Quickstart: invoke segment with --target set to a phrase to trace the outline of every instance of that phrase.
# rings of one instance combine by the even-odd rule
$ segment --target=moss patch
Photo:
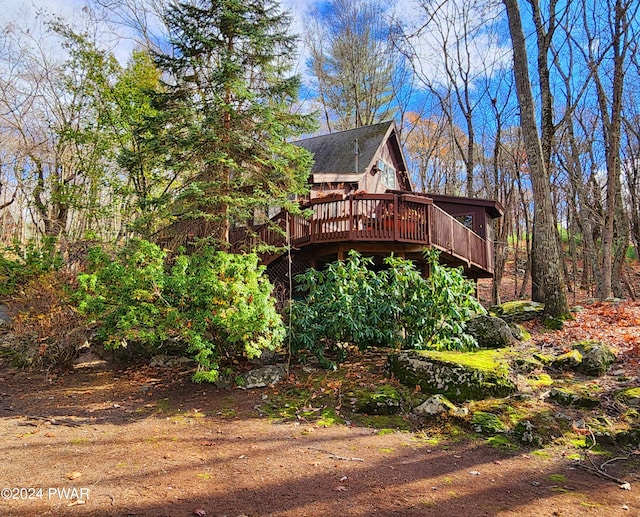
[[[636,409],[640,409],[640,387],[635,387],[620,391],[615,396],[617,400],[628,406]]]
[[[327,408],[322,411],[321,416],[315,423],[321,427],[329,427],[333,425],[342,424],[346,421],[332,408]]]
[[[389,355],[388,368],[402,383],[412,388],[418,385],[423,393],[444,395],[452,401],[476,400],[489,397],[504,397],[514,392],[517,388],[509,377],[508,358],[511,352],[500,350],[483,350],[475,352],[431,351],[405,351]]]
[[[583,358],[582,354],[578,350],[574,349],[559,356],[554,359],[552,363],[552,367],[562,370],[569,370],[578,368],[581,365]]]
[[[452,351],[422,351],[418,352],[421,356],[434,359],[451,364],[459,364],[488,372],[494,372],[498,371],[506,373],[507,369],[507,364],[505,360],[506,352],[498,350],[478,350],[480,351],[467,353]]]
[[[492,434],[504,433],[507,429],[500,419],[495,414],[480,411],[476,411],[472,417],[472,426],[475,431],[481,433],[494,435]]]
[[[554,381],[548,374],[541,374],[534,375],[527,378],[527,383],[531,386],[537,388],[549,386],[553,385]]]
[[[388,385],[383,385],[370,392],[362,392],[356,393],[355,409],[357,412],[375,415],[390,415],[399,413],[403,399],[395,387]]]
[[[550,400],[554,401],[561,405],[578,407],[583,408],[594,408],[600,406],[600,400],[565,388],[553,388],[549,395]]]
[[[487,444],[495,448],[503,450],[519,450],[519,445],[513,442],[507,437],[503,435],[495,435],[497,436],[492,436],[487,439]]]

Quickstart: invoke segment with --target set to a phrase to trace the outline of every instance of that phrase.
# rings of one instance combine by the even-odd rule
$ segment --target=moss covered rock
[[[416,351],[412,350],[391,354],[388,359],[388,370],[404,384],[411,387],[420,386],[422,392],[430,394],[442,394],[453,401],[477,400],[490,397],[504,397],[516,391],[516,386],[509,376],[508,361],[504,352],[497,350],[482,350],[475,352]]]
[[[286,374],[286,372],[283,366],[275,366],[267,366],[249,371],[242,375],[241,380],[240,387],[244,389],[259,388],[272,385],[280,381]]]
[[[581,364],[583,359],[582,354],[577,350],[575,349],[560,355],[552,361],[551,366],[557,369],[562,370],[575,370],[579,368]]]
[[[557,388],[553,388],[549,394],[549,399],[561,405],[578,407],[583,408],[594,408],[600,406],[600,400],[596,398],[577,393],[567,389]]]
[[[499,317],[508,322],[518,322],[527,321],[541,317],[544,310],[544,304],[528,300],[509,301],[501,305],[492,307],[490,311],[491,315]]]
[[[535,425],[529,420],[525,419],[517,423],[512,432],[513,437],[522,444],[532,446],[540,446],[545,443],[545,439],[538,432]]]
[[[401,410],[402,397],[394,387],[386,385],[377,388],[375,391],[369,392],[358,393],[355,405],[356,412],[372,415],[392,415],[397,413]]]
[[[421,404],[413,409],[412,412],[418,415],[425,416],[430,416],[447,413],[454,414],[458,414],[461,408],[459,408],[444,396],[438,394],[430,397]]]
[[[488,315],[480,315],[466,322],[466,331],[476,339],[480,348],[502,348],[517,345],[518,339],[514,334],[512,327],[500,318]]]
[[[482,411],[475,411],[472,416],[472,427],[474,431],[479,433],[493,435],[506,432],[507,428],[504,424],[495,414]]]
[[[640,427],[637,427],[626,430],[620,431],[616,434],[615,439],[616,443],[623,445],[640,445]]]
[[[517,340],[522,341],[527,341],[531,339],[531,335],[521,324],[511,323],[507,322],[511,329],[512,333]]]
[[[544,364],[534,357],[525,353],[523,353],[514,355],[512,362],[517,372],[527,374],[543,368]]]
[[[578,351],[583,357],[578,369],[589,375],[603,375],[611,366],[616,361],[616,356],[613,350],[607,345],[601,342],[591,340],[578,342],[572,345],[573,349]]]
[[[535,388],[547,387],[553,385],[553,380],[548,374],[542,373],[529,376],[526,380],[529,385]]]
[[[629,407],[636,409],[640,409],[640,387],[634,387],[632,388],[624,389],[616,394],[616,399],[624,404]]]

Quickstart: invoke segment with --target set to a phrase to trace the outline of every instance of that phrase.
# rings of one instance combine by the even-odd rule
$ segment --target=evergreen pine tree
[[[173,222],[167,233],[173,246],[195,239],[206,239],[222,249],[228,243],[230,225],[251,223],[259,212],[266,214],[269,208],[286,206],[291,195],[306,192],[311,157],[306,151],[289,143],[289,139],[312,129],[311,117],[291,112],[301,80],[290,74],[297,37],[288,34],[290,18],[274,0],[197,0],[173,4],[166,13],[166,23],[171,33],[171,52],[157,55],[157,64],[165,74],[166,90],[160,97],[157,137],[170,166],[181,179],[173,209]]]

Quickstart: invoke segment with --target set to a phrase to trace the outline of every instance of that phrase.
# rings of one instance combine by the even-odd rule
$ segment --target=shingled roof
[[[293,143],[306,149],[314,155],[314,164],[310,173],[316,174],[321,173],[342,173],[361,174],[369,169],[380,146],[395,127],[394,121],[388,121],[377,124],[309,138],[297,141]],[[355,143],[359,151],[356,170]]]

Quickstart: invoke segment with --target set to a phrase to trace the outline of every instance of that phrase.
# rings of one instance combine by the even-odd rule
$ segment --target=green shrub
[[[193,380],[214,382],[217,378],[220,359],[242,353],[251,358],[258,355],[265,349],[273,349],[282,343],[286,331],[271,296],[272,286],[263,275],[264,268],[258,266],[257,255],[236,255],[218,251],[205,247],[192,256],[178,255],[170,268],[166,264],[166,254],[157,246],[141,239],[130,243],[113,259],[97,247],[90,252],[90,272],[79,276],[80,288],[77,296],[80,310],[101,324],[99,335],[104,341],[106,347],[117,348],[133,344],[151,352],[176,348],[191,355],[199,365]]]
[[[473,337],[465,333],[465,322],[475,314],[486,312],[475,296],[475,285],[464,277],[462,269],[444,266],[439,263],[439,251],[432,249],[427,249],[424,253],[431,273],[426,279],[415,269],[415,265],[409,260],[392,257],[385,259],[388,268],[385,272],[383,299],[380,303],[390,300],[396,315],[396,321],[403,339],[402,348],[454,350],[470,350],[478,345]]]
[[[347,260],[332,263],[323,271],[309,270],[305,273],[296,277],[299,290],[308,293],[305,300],[293,302],[291,331],[292,343],[295,351],[307,350],[317,356],[324,365],[330,365],[325,356],[326,351],[338,352],[338,360],[344,360],[346,353],[343,343],[356,344],[361,350],[373,345],[387,346],[395,340],[394,326],[381,324],[388,318],[390,308],[378,304],[379,294],[384,288],[382,275],[376,273],[369,268],[373,263],[371,258],[361,256],[351,251]]]
[[[12,365],[22,367],[55,368],[69,368],[78,351],[85,341],[85,322],[74,306],[68,295],[71,278],[65,273],[58,271],[34,276],[21,285],[20,290],[12,295],[7,303],[11,319],[11,346],[3,350],[11,359]]]
[[[439,265],[437,251],[426,249],[425,254],[431,273],[427,279],[421,276],[411,261],[395,257],[385,258],[386,269],[378,272],[371,269],[373,261],[352,251],[346,260],[332,263],[323,271],[310,270],[296,278],[299,290],[308,293],[306,299],[293,303],[291,335],[294,350],[311,352],[327,365],[333,366],[326,358],[327,352],[337,352],[338,361],[345,359],[348,344],[355,345],[361,350],[376,346],[424,349],[428,348],[466,350],[476,346],[474,339],[466,333],[464,323],[475,312],[485,311],[474,296],[475,286],[463,277],[461,270]]]
[[[46,273],[59,270],[63,264],[62,255],[56,250],[56,239],[52,237],[44,237],[39,244],[34,241],[29,241],[24,248],[16,242],[9,252],[0,254],[0,296],[6,296],[14,294],[18,286],[24,285],[31,279]]]

